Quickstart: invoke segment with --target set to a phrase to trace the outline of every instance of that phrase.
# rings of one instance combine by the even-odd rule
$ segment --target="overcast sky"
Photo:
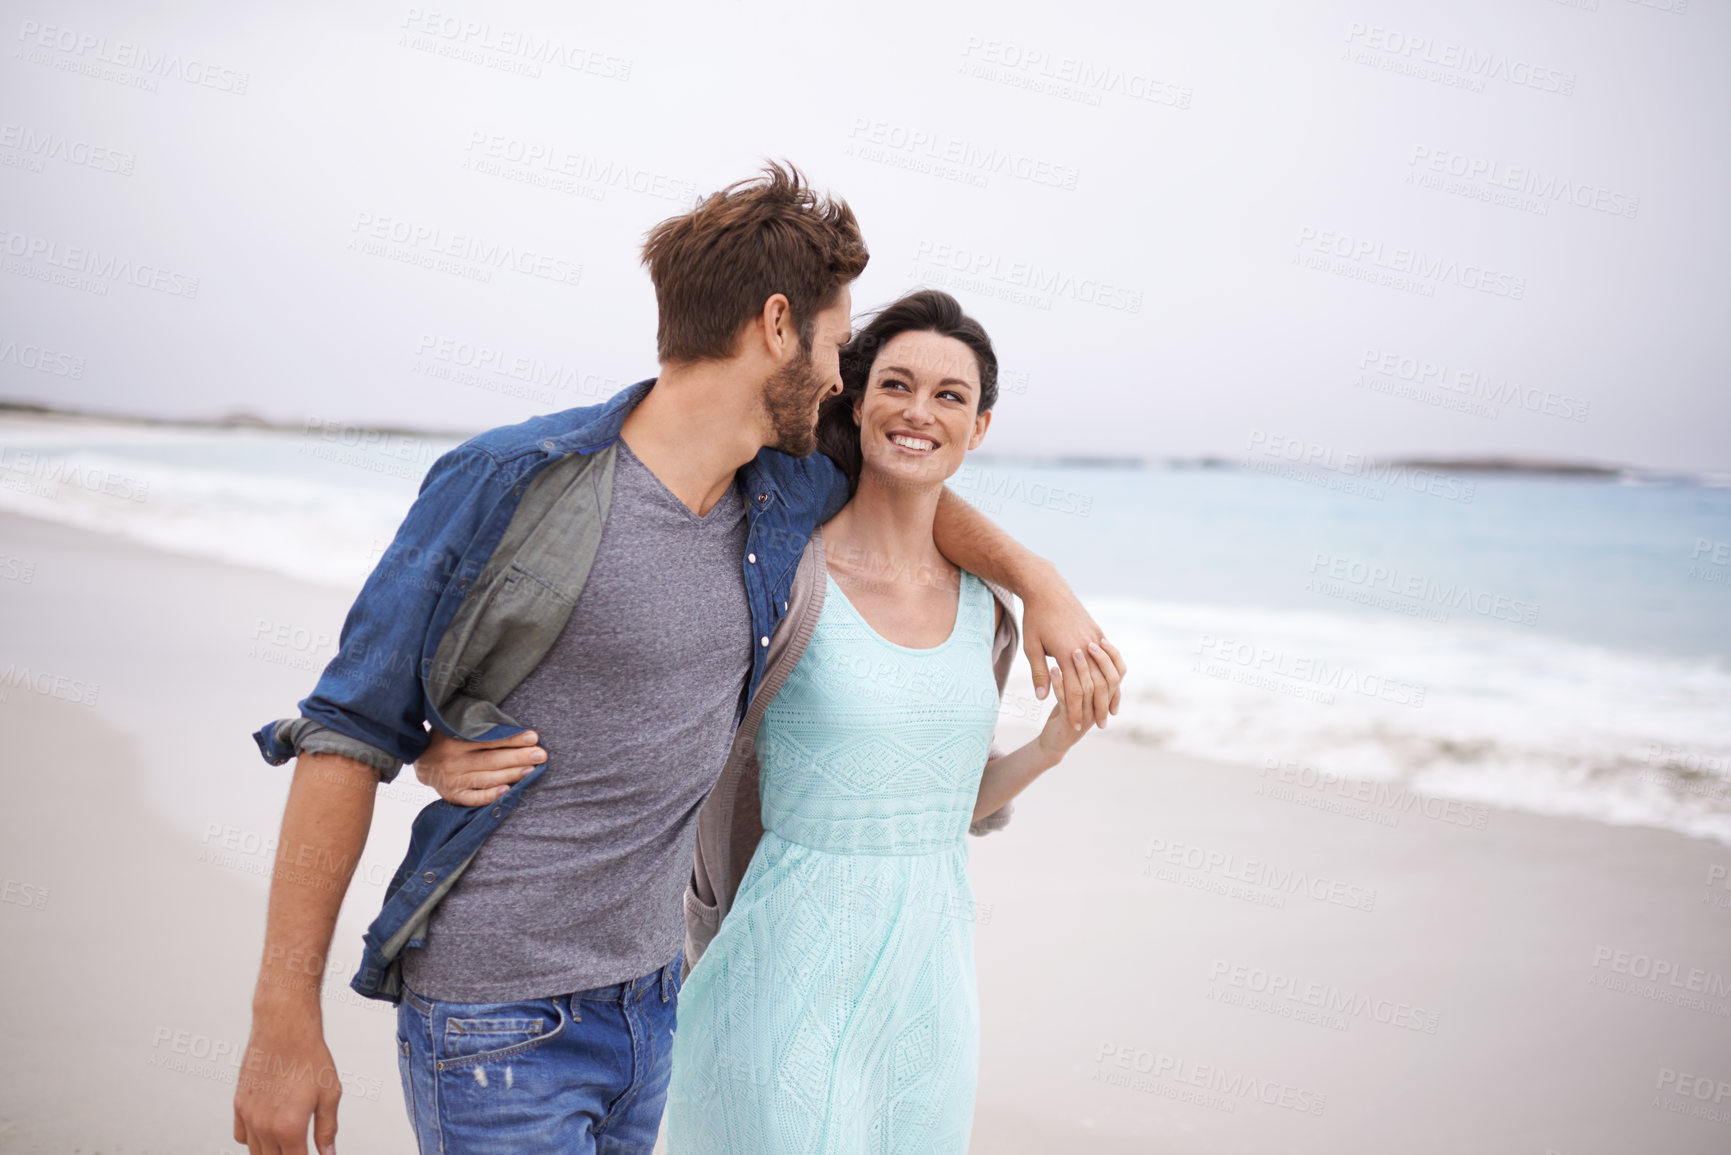
[[[871,4],[837,16],[757,5],[379,4],[346,0],[257,9],[226,3],[8,5],[0,67],[0,397],[170,417],[228,413],[472,430],[590,401],[654,372],[654,296],[637,254],[645,229],[773,156],[790,158],[859,212],[874,259],[853,296],[861,310],[923,283],[953,290],[995,336],[1007,381],[988,449],[1025,452],[1241,457],[1259,435],[1350,454],[1519,454],[1690,469],[1731,470],[1727,112],[1731,105],[1731,7],[1719,0],[1482,0],[1418,3]]]

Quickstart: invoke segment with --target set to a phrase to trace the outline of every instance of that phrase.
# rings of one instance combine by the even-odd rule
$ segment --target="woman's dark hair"
[[[964,312],[959,302],[946,292],[928,289],[911,292],[878,311],[841,351],[840,364],[843,392],[826,400],[820,408],[817,430],[818,447],[848,476],[850,494],[856,489],[862,463],[859,428],[854,419],[854,404],[863,394],[878,352],[895,337],[908,332],[932,332],[957,339],[973,350],[979,370],[980,390],[976,413],[991,411],[998,394],[998,361],[990,339],[982,325]]]

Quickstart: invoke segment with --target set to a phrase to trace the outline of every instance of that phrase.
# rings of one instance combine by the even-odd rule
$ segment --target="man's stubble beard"
[[[828,388],[814,371],[809,345],[802,344],[799,359],[777,370],[766,382],[762,393],[763,405],[771,425],[772,437],[767,446],[796,457],[805,457],[817,448],[815,415],[819,400],[828,394]]]

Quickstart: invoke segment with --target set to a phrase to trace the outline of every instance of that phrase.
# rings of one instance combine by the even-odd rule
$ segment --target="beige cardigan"
[[[693,872],[684,897],[687,932],[683,967],[687,975],[716,935],[763,833],[755,736],[763,714],[798,661],[815,630],[825,600],[827,568],[821,528],[805,547],[792,584],[788,610],[771,637],[765,676],[742,721],[718,781],[699,814]],[[1011,594],[988,580],[985,584],[1004,609],[997,623],[992,646],[992,664],[1000,698],[1018,646],[1019,634]],[[1008,822],[1014,804],[1010,803],[970,825],[970,833],[982,835],[1001,828]],[[1003,752],[994,744],[989,757],[997,757]]]

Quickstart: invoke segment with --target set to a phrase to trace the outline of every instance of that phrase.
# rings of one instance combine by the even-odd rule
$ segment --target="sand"
[[[981,1152],[1449,1152],[1581,1155],[1731,1151],[1731,848],[1663,832],[1373,794],[1371,786],[1284,781],[1281,774],[1195,762],[1107,734],[1094,736],[1026,794],[1008,831],[973,843],[976,919],[984,1051],[974,1149]],[[0,1049],[0,1152],[229,1152],[234,1055],[244,1043],[262,933],[265,876],[289,769],[264,766],[247,735],[262,721],[292,712],[328,653],[349,597],[257,571],[178,557],[56,526],[0,515],[0,552],[33,562],[32,581],[0,581],[0,749],[9,804],[0,813],[0,965],[8,998],[7,1045]],[[424,792],[410,782],[387,790],[332,952],[338,966],[327,985],[326,1031],[347,1083],[338,1149],[374,1155],[413,1151],[397,1082],[392,1013],[346,992],[347,972]],[[43,691],[10,683],[27,667]]]

